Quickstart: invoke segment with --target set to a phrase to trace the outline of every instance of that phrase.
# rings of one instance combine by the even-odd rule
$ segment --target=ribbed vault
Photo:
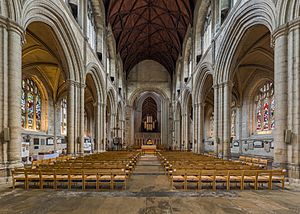
[[[155,101],[152,97],[148,97],[148,99],[147,97],[143,103],[142,108],[142,117],[143,119],[147,117],[148,116],[152,116],[153,120],[157,120],[157,105]]]
[[[104,0],[106,5],[107,15],[107,19],[111,25],[116,40],[117,50],[120,54],[124,65],[124,71],[129,72],[134,65],[146,59],[154,60],[162,64],[172,75],[178,57],[181,52],[183,42],[188,26],[192,23],[193,9],[193,0],[108,0]]]

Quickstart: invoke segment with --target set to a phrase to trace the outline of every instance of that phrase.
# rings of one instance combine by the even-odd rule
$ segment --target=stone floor
[[[219,191],[215,192],[207,190],[201,191],[186,191],[170,190],[168,181],[162,170],[156,157],[147,156],[141,158],[128,184],[128,189],[125,191],[95,191],[89,190],[85,191],[51,190],[30,190],[26,191],[21,189],[12,190],[7,184],[0,185],[0,214],[21,213],[27,214],[60,213],[88,214],[91,213],[112,214],[117,213],[128,214],[156,214],[160,213],[164,214],[175,213],[181,214],[190,213],[201,213],[217,214],[228,213],[232,214],[239,213],[255,213],[259,214],[276,213],[283,214],[300,213],[300,188],[296,187],[291,188],[287,186],[287,190],[275,190],[271,191],[263,190],[256,191],[252,190],[238,191]]]

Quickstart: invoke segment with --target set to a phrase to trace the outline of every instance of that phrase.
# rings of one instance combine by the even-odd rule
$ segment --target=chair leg
[[[99,190],[99,181],[100,180],[96,179],[96,190]]]
[[[213,186],[213,190],[216,191],[216,182],[214,180],[212,184]]]
[[[29,189],[29,183],[28,179],[25,183],[25,188],[26,190]]]
[[[114,189],[114,185],[112,180],[110,183],[110,188],[113,189]]]

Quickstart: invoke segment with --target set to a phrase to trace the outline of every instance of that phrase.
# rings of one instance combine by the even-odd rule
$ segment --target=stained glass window
[[[255,97],[255,110],[256,128],[256,132],[260,134],[267,133],[274,129],[275,127],[275,109],[274,90],[273,83],[267,83],[260,88],[256,96]]]
[[[42,104],[41,97],[39,89],[36,84],[32,79],[28,78],[23,80],[22,81],[22,92],[21,101],[22,123],[22,127],[26,129],[36,130],[40,130],[41,128],[41,108]]]
[[[61,134],[66,135],[67,133],[67,101],[64,97],[61,101]]]

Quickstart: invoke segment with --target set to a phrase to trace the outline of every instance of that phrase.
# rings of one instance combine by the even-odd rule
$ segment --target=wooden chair
[[[258,188],[260,184],[262,187],[265,183],[266,185],[267,183],[268,189],[271,189],[272,177],[271,179],[272,175],[272,171],[270,170],[258,170],[257,173],[257,178]]]
[[[69,188],[72,188],[72,185],[75,184],[75,186],[79,186],[77,185],[80,184],[82,189],[84,189],[84,183],[83,183],[84,181],[82,169],[77,169],[78,168],[74,169],[70,169],[69,174]]]
[[[123,185],[123,189],[126,190],[127,184],[127,177],[126,173],[124,169],[115,169],[111,171],[112,175],[112,188],[113,190],[115,186],[116,187],[117,184],[121,184]]]
[[[229,182],[227,188],[227,190],[230,190],[231,186],[231,183],[240,184],[240,189],[242,189],[243,185],[243,171],[241,170],[229,170],[228,174],[228,178]]]
[[[273,170],[271,171],[272,175],[272,176],[270,184],[270,189],[272,189],[273,185],[273,183],[281,183],[281,186],[284,191],[285,174],[286,173],[282,170]]]
[[[244,170],[243,173],[243,179],[242,186],[242,190],[244,190],[245,184],[246,183],[250,185],[253,184],[255,190],[257,190],[257,170]]]
[[[39,185],[40,187],[40,173],[38,169],[27,169],[25,170],[26,184],[26,189],[29,189],[31,183],[35,183]]]
[[[53,169],[43,169],[41,170],[40,171],[40,189],[43,189],[44,187],[44,183],[51,184],[52,184],[53,189],[55,185],[55,173]]]
[[[86,186],[89,186],[91,184],[95,184],[95,187],[98,191],[99,187],[99,181],[98,170],[96,169],[84,169],[83,172],[83,179],[84,177],[83,185],[83,189],[86,189]]]
[[[196,184],[197,189],[199,189],[200,185],[200,170],[187,170],[186,173],[185,181],[186,179],[185,184],[185,189],[188,189],[188,184]]]
[[[12,175],[12,179],[13,189],[15,189],[16,185],[16,183],[22,183],[24,184],[24,188],[25,190],[27,186],[26,181],[25,169],[23,168],[16,168],[11,171]]]
[[[111,190],[113,188],[112,185],[112,174],[110,170],[101,170],[101,172],[100,170],[98,174],[99,178],[98,176],[99,188],[103,187],[102,186],[102,185],[106,185],[108,184]]]
[[[60,184],[64,184],[68,187],[67,188],[71,189],[71,186],[69,178],[69,168],[68,170],[66,169],[56,169],[54,170],[55,180],[54,185],[54,189],[57,189],[58,185]]]
[[[186,183],[185,185],[186,180],[185,177],[186,173],[185,170],[177,170],[175,168],[170,176],[171,184],[171,188],[172,190],[174,186],[175,188],[174,184],[182,184],[184,189],[186,189]]]
[[[218,188],[217,187],[217,183],[218,184],[226,185],[226,189],[228,189],[229,183],[229,177],[228,175],[229,171],[227,170],[216,170],[215,173],[215,180],[214,185],[215,183],[214,189]]]
[[[216,185],[215,184],[215,170],[201,170],[200,177],[200,181],[202,185],[207,183],[210,184],[211,188],[215,190]]]

